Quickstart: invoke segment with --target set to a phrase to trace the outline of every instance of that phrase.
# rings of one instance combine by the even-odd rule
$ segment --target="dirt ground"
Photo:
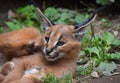
[[[120,75],[115,75],[111,76],[105,76],[98,78],[90,78],[92,77],[88,78],[87,78],[81,81],[76,82],[79,83],[120,83]]]
[[[115,29],[114,25],[115,26],[118,24],[120,24],[120,12],[118,13],[113,14],[115,13],[111,14],[108,15],[106,13],[103,17],[108,18],[110,23],[113,27],[114,28],[104,28],[99,26],[99,20],[101,17],[98,17],[96,23],[95,21],[96,25],[96,28],[95,29],[97,34],[100,34],[104,32],[105,31],[109,31],[115,34],[116,38],[119,38],[120,40],[120,30]],[[97,78],[93,78],[89,76],[78,78],[80,79],[76,82],[79,83],[120,83],[120,72],[119,70],[118,74],[110,76],[104,76]],[[0,1],[0,6],[1,4],[5,4],[5,5],[3,5],[0,9],[0,26],[5,20],[6,17],[7,19],[7,12],[10,7],[8,9],[6,6],[6,4],[3,0],[0,0],[4,2],[2,3]],[[22,6],[21,3],[15,6],[18,8],[20,6],[18,5]],[[10,4],[8,5],[11,5],[12,9],[14,9],[12,6],[14,5]],[[6,7],[7,9],[8,10],[4,10]],[[117,69],[120,70],[120,67]],[[120,63],[120,62],[118,63],[119,65]],[[120,49],[119,50],[120,52]]]
[[[109,76],[101,76],[97,78],[91,77],[90,75],[86,76],[82,76],[78,78],[77,82],[72,82],[75,83],[120,83],[120,63],[118,64],[119,66],[117,69],[117,72],[116,72]]]

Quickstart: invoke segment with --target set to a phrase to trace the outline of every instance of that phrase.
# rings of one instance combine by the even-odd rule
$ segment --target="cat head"
[[[37,8],[39,14],[42,21],[44,35],[44,39],[43,37],[45,44],[43,51],[45,54],[45,58],[49,61],[55,61],[62,58],[67,58],[65,59],[72,58],[70,59],[75,58],[76,58],[79,52],[80,42],[79,42],[82,38],[85,32],[85,27],[93,21],[93,20],[96,16],[96,14],[94,15],[89,19],[88,19],[81,23],[76,25],[60,25],[56,24],[56,25],[52,22],[43,14],[39,8]]]
[[[64,58],[68,59],[69,58],[73,58],[77,57],[77,56],[79,52],[80,42],[79,42],[82,38],[85,32],[85,27],[91,23],[95,18],[97,14],[96,11],[93,15],[93,16],[88,19],[87,19],[81,23],[80,23],[76,25],[56,25],[52,22],[51,21],[51,20],[44,15],[40,9],[40,8],[33,0],[29,0],[33,3],[32,4],[36,6],[38,12],[42,22],[43,28],[44,36],[43,40],[44,38],[45,45],[43,49],[43,51],[45,54],[45,58],[49,61],[55,61],[59,59]]]

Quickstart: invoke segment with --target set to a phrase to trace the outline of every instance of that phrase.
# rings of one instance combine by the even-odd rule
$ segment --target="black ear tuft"
[[[88,19],[86,19],[82,22],[76,25],[75,26],[75,30],[78,31],[79,31],[87,26],[96,18],[97,14],[96,13],[92,13],[94,14]]]
[[[89,25],[96,17],[98,13],[106,7],[107,6],[102,6],[104,7],[101,7],[95,11],[94,11],[92,16],[90,18],[86,19],[82,22],[74,26],[75,31],[74,32],[74,36],[79,40],[81,40],[83,37],[85,33],[85,27]]]
[[[39,15],[40,16],[43,28],[44,31],[48,29],[48,27],[50,27],[54,25],[54,23],[45,16],[39,8],[37,8]]]
[[[41,8],[36,4],[34,0],[29,0],[37,9],[38,12],[41,19],[42,24],[43,28],[43,32],[44,31],[47,29],[49,29],[47,28],[54,25],[54,23],[46,16],[45,16],[41,10]]]
[[[79,31],[87,26],[93,21],[94,21],[94,20],[99,12],[105,8],[107,7],[105,6],[103,6],[97,9],[97,10],[93,12],[93,14],[90,18],[86,19],[82,22],[76,25],[75,26],[75,31]]]

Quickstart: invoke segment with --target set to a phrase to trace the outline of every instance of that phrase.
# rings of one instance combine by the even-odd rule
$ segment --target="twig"
[[[84,2],[82,1],[80,1],[80,3],[89,8],[92,8]]]
[[[120,72],[116,72],[112,74],[109,76],[120,75]]]

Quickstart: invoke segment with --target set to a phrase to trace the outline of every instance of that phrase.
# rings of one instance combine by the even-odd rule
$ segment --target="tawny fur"
[[[24,47],[24,45],[29,44],[30,41],[34,41],[37,40],[40,35],[40,31],[39,33],[38,29],[34,28],[30,27],[32,28],[24,28],[17,30],[5,33],[0,34],[0,53],[2,53],[6,56],[8,57],[12,57],[24,55],[28,54],[28,53]]]
[[[75,75],[76,67],[77,58],[79,53],[79,49],[80,45],[78,41],[75,39],[73,34],[74,28],[73,26],[61,25],[58,25],[51,27],[47,30],[46,31],[43,37],[43,39],[39,40],[37,40],[41,43],[40,41],[45,44],[41,44],[43,48],[41,49],[44,51],[41,51],[32,55],[19,57],[20,58],[15,58],[10,62],[14,63],[15,66],[14,66],[13,70],[6,74],[5,79],[0,83],[38,83],[36,82],[41,83],[38,81],[41,81],[47,74],[51,73],[60,78],[65,77],[63,76],[68,75],[70,74]],[[66,44],[62,46],[60,46],[54,49],[50,56],[50,57],[54,56],[56,52],[62,53],[63,55],[63,56],[59,58],[54,60],[55,61],[49,61],[50,58],[46,58],[47,55],[46,54],[44,50],[49,47],[50,48],[54,47],[55,42],[56,42],[60,39],[62,42],[63,40]],[[49,36],[49,41],[47,44],[46,42],[44,38],[44,37]],[[31,73],[30,75],[28,70],[30,70],[31,69],[35,69],[35,71]],[[28,71],[28,74],[25,73]],[[5,66],[7,64],[6,62]]]
[[[36,41],[41,40],[38,38],[42,38],[41,37],[39,30],[36,28],[30,27],[28,28],[24,28],[17,30],[15,30],[13,31],[0,34],[0,54],[1,52],[0,57],[0,67],[7,61],[12,59],[13,57],[17,57],[25,55],[27,55],[31,54],[31,51],[28,50],[27,47],[28,46],[33,42],[35,42],[38,46],[39,44],[40,43]]]

